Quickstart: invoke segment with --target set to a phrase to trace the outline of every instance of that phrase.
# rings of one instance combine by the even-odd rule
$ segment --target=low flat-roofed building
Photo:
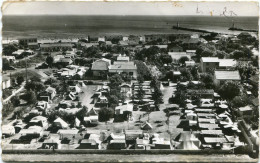
[[[215,85],[219,85],[223,84],[226,81],[240,81],[241,79],[240,75],[238,71],[215,71],[214,78],[214,83]]]
[[[233,59],[219,59],[219,69],[228,69],[233,68],[237,65],[237,61]]]

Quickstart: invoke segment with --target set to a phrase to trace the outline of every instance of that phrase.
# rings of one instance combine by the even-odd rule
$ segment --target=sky
[[[222,16],[230,16],[234,15],[239,16],[258,16],[259,9],[256,2],[63,2],[45,2],[37,2],[5,2],[2,7],[3,15],[189,15]]]

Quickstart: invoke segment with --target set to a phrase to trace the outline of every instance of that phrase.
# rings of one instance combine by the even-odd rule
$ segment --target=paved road
[[[26,162],[28,161],[33,162],[37,161],[38,162],[43,162],[41,161],[48,162],[50,161],[55,162],[75,162],[73,161],[82,162],[179,162],[177,163],[184,162],[223,162],[221,163],[228,162],[244,162],[242,163],[251,162],[256,162],[259,160],[250,158],[248,155],[187,155],[177,154],[161,155],[163,154],[157,155],[147,155],[143,154],[139,155],[127,155],[105,154],[100,155],[96,154],[60,154],[48,155],[40,154],[42,155],[36,154],[25,154],[21,155],[17,154],[2,154],[2,159],[5,161],[15,161]]]

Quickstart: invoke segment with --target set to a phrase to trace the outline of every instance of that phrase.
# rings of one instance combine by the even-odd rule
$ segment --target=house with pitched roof
[[[127,74],[133,77],[134,78],[138,77],[137,76],[137,68],[135,64],[133,63],[135,62],[131,62],[131,61],[129,62],[117,62],[112,65],[109,66],[109,73],[111,74],[115,74],[117,73],[122,74],[120,73],[124,74]]]
[[[93,74],[93,76],[99,77],[105,74],[107,74],[108,70],[108,68],[111,64],[111,60],[103,58],[98,60],[97,60],[94,62],[93,62],[91,70],[92,70]]]

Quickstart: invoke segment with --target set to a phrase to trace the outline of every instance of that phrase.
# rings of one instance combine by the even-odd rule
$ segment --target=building
[[[234,69],[237,63],[237,61],[233,59],[220,59],[216,57],[202,57],[200,62],[201,62],[200,64],[202,72],[208,72],[208,71],[217,69],[222,70],[230,70]]]
[[[120,62],[129,62],[130,58],[129,60],[129,57],[124,54],[125,55],[121,55],[121,54],[117,57],[117,61]]]
[[[116,121],[120,121],[131,120],[132,118],[133,105],[128,104],[126,105],[121,105],[116,107],[115,110],[115,115],[114,120]]]
[[[90,115],[86,117],[84,117],[84,122],[86,122],[88,124],[94,125],[98,124],[98,115]]]
[[[40,93],[39,96],[40,98],[45,99],[45,101],[49,102],[49,100],[52,100],[56,95],[56,89],[49,86],[45,91]],[[46,96],[46,100],[45,98]]]
[[[83,139],[82,141],[81,139],[80,146],[76,149],[100,149],[101,147],[100,142],[95,141],[97,140],[91,139]]]
[[[214,69],[218,68],[219,64],[219,59],[216,57],[202,57],[200,62],[201,62],[200,64],[202,72],[207,72],[211,70],[216,70]]]
[[[119,150],[127,148],[126,147],[126,140],[111,140],[108,145],[107,148],[108,149],[115,150]]]
[[[46,44],[40,44],[40,49],[43,51],[49,52],[54,51],[63,51],[72,50],[73,44],[69,43],[50,43]]]
[[[15,56],[2,56],[2,58],[7,60],[11,63],[15,63],[16,61],[16,60]]]
[[[240,75],[238,71],[215,71],[214,78],[214,83],[215,85],[219,85],[223,84],[226,81],[240,81],[241,79]]]
[[[190,39],[186,39],[182,41],[182,45],[184,49],[196,49],[199,43],[203,41],[199,38],[188,38]]]
[[[133,78],[137,78],[137,68],[135,64],[133,63],[135,62],[120,62],[122,63],[117,62],[116,65],[114,62],[114,64],[109,66],[109,73],[112,74],[118,73],[121,74],[121,73],[123,74],[127,74],[133,77]]]
[[[235,68],[235,67],[237,64],[236,60],[232,59],[219,59],[219,69],[223,70],[227,70],[230,69]]]
[[[168,48],[168,52],[183,52],[183,48],[181,46],[177,45],[169,45]]]
[[[196,66],[195,61],[185,61],[185,65],[186,67],[191,66],[195,66],[195,64]]]
[[[111,60],[103,58],[98,60],[97,60],[92,64],[92,68],[91,69],[93,73],[93,76],[100,77],[103,75],[106,75],[108,71],[108,69],[111,64]]]
[[[29,37],[27,38],[22,38],[18,39],[19,44],[23,44],[28,45],[30,43],[37,43],[37,38]]]
[[[253,109],[249,106],[248,105],[244,107],[240,107],[238,110],[238,115],[243,118],[252,118],[253,116]]]
[[[11,79],[8,77],[3,76],[2,79],[2,88],[3,90],[11,87]]]
[[[185,52],[168,52],[168,53],[171,57],[173,61],[173,62],[178,63],[178,60],[183,57],[187,57],[190,61],[191,60],[191,56]]]
[[[39,48],[39,44],[36,42],[32,42],[28,43],[28,48],[32,50],[35,50]]]

